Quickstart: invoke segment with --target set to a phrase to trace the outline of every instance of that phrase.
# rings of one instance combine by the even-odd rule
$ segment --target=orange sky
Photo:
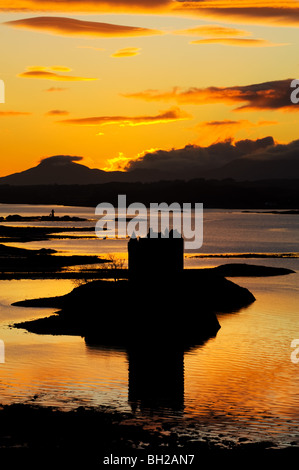
[[[1,176],[24,170],[37,164],[41,158],[58,154],[82,156],[84,164],[90,167],[113,169],[121,168],[128,159],[133,159],[152,149],[167,149],[183,147],[188,144],[207,145],[227,138],[254,139],[272,135],[276,142],[287,142],[297,139],[297,108],[288,105],[289,87],[288,79],[299,77],[298,47],[299,3],[295,1],[272,1],[238,0],[234,2],[219,0],[192,2],[157,0],[67,1],[63,2],[31,0],[0,1],[1,31],[1,60],[0,77],[5,83],[5,103],[0,103],[0,116]],[[257,90],[253,85],[266,83]]]

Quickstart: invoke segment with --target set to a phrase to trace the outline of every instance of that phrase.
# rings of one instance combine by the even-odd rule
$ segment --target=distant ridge
[[[35,185],[68,184],[72,185],[77,184],[100,184],[113,181],[120,181],[122,178],[122,172],[112,172],[108,173],[99,169],[91,169],[84,165],[75,162],[77,159],[81,159],[81,157],[75,157],[59,155],[43,159],[37,166],[24,171],[6,176],[0,178],[0,184],[19,185]]]
[[[0,177],[0,184],[18,186],[51,185],[78,185],[99,184],[115,182],[146,182],[159,181],[163,179],[173,179],[173,174],[156,170],[151,170],[139,169],[128,172],[122,171],[106,171],[98,169],[92,169],[78,162],[82,157],[63,155],[54,156],[45,158],[36,166],[27,170],[2,177]]]
[[[38,165],[32,168],[0,178],[0,185],[24,186],[45,185],[81,185],[115,183],[156,183],[162,181],[174,181],[178,180],[187,181],[198,178],[221,180],[230,179],[237,181],[251,181],[293,179],[299,179],[299,140],[286,146],[272,146],[266,148],[267,154],[258,154],[254,152],[246,156],[240,154],[238,148],[228,144],[221,144],[208,147],[209,153],[204,153],[205,149],[193,146],[187,146],[183,149],[164,151],[159,151],[154,154],[147,154],[141,159],[131,162],[126,171],[106,171],[99,169],[92,169],[80,163],[83,158],[79,156],[59,155],[43,158]],[[225,145],[229,147],[229,158],[225,153]]]
[[[239,181],[247,180],[252,181],[271,179],[290,179],[299,178],[299,159],[296,160],[288,158],[275,160],[267,160],[269,161],[261,160],[261,161],[248,158],[244,158],[235,160],[219,168],[205,172],[205,177],[219,179],[232,178]]]

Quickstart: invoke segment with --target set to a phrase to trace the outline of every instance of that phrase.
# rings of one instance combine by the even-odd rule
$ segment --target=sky
[[[0,77],[5,86],[5,102],[0,104],[0,146],[1,154],[0,177],[35,166],[43,158],[55,155],[67,155],[84,157],[81,162],[91,168],[110,170],[121,170],[151,153],[193,146],[208,146],[217,142],[261,139],[271,135],[276,144],[287,144],[298,139],[298,107],[290,101],[292,79],[299,78],[299,34],[299,1],[238,0],[231,2],[220,0],[193,1],[151,0],[74,0],[68,1],[46,0],[0,0],[0,22],[1,54]]]

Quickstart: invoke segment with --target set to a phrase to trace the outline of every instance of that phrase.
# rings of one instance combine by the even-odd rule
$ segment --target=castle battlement
[[[171,231],[167,237],[160,233],[150,233],[145,237],[136,238],[132,237],[128,243],[128,265],[130,278],[133,278],[153,276],[158,277],[175,275],[183,271],[184,267],[184,238],[177,234]]]

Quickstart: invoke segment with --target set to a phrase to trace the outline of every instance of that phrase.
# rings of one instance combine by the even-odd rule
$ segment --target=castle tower
[[[149,233],[146,238],[130,238],[128,245],[128,261],[129,275],[131,279],[139,279],[155,276],[153,277],[175,276],[181,273],[184,268],[184,240],[181,236],[177,237],[172,230],[167,238],[159,234],[153,234]]]

